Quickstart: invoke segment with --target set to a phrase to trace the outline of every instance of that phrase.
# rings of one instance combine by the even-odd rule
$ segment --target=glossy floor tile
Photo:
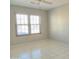
[[[40,40],[36,41],[28,42],[22,44],[18,44],[13,46],[11,46],[11,59],[69,59],[69,51],[68,44],[63,43],[58,41],[52,40],[48,39],[50,40]]]

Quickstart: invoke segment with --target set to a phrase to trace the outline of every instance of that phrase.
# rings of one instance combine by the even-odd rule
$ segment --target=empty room
[[[69,59],[69,1],[67,0],[10,0],[10,59]]]

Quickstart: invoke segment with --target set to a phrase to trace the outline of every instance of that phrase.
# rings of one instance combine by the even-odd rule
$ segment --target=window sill
[[[40,33],[35,33],[33,34],[29,34],[25,35],[27,34],[23,35],[16,35],[16,37],[28,36],[35,35],[42,34]]]

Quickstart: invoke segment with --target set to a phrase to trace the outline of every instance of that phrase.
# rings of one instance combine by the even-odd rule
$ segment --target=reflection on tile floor
[[[69,54],[68,56],[69,52],[68,44],[63,43],[58,41],[52,40],[41,40],[39,41],[34,41],[22,44],[19,44],[18,46],[18,44],[14,46],[11,47],[11,59],[69,59]]]

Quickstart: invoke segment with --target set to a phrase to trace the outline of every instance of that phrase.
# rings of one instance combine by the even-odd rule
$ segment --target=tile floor
[[[11,59],[69,59],[69,51],[68,44],[63,43],[58,41],[52,40],[40,40],[38,41],[34,41],[22,44],[18,44],[13,46],[11,46]]]

